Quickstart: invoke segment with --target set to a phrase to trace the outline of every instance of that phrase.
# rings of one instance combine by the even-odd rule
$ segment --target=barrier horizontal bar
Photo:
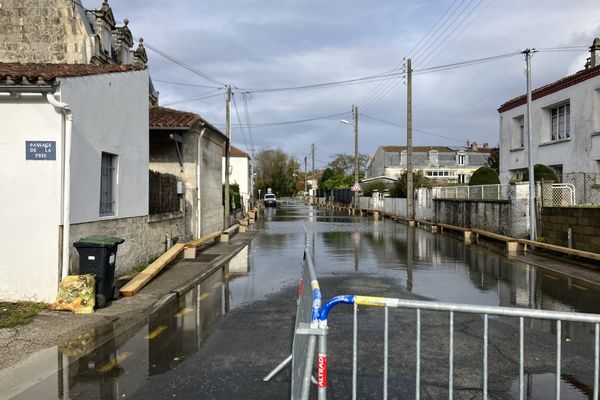
[[[600,315],[596,314],[530,309],[513,308],[498,306],[485,306],[454,303],[446,303],[405,299],[350,295],[334,296],[325,303],[321,309],[319,320],[323,322],[327,320],[330,310],[335,306],[339,304],[354,304],[366,306],[417,309],[435,311],[452,311],[460,313],[481,314],[486,314],[499,316],[518,317],[537,319],[556,320],[593,323],[600,323]]]

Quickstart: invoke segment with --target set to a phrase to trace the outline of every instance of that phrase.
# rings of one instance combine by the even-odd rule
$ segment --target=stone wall
[[[125,242],[119,246],[117,255],[116,268],[116,275],[121,275],[130,271],[137,266],[146,265],[166,250],[166,233],[173,238],[183,236],[183,213],[169,213],[148,216],[105,220],[89,223],[71,225],[71,249],[70,272],[77,273],[79,266],[79,257],[77,251],[72,245],[75,242],[84,237],[94,235],[115,236],[124,238]]]
[[[88,63],[92,55],[92,47],[91,40],[82,21],[81,10],[70,0],[5,0],[1,2],[0,15],[0,62],[62,63]]]
[[[600,253],[600,208],[560,207],[544,207],[542,210],[542,221],[541,234],[546,242],[553,244],[564,246],[568,246],[568,229],[571,228],[572,232],[572,244],[573,248],[580,250]]]

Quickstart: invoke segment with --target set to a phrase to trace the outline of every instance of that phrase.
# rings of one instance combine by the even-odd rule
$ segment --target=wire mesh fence
[[[580,205],[596,205],[600,204],[600,174],[596,173],[585,173],[573,173],[563,174],[561,183],[572,185],[574,192],[575,199],[574,203]]]

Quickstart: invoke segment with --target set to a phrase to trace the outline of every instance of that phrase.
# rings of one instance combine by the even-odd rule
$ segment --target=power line
[[[450,43],[458,37],[458,35],[453,38],[452,36],[469,18],[479,7],[483,4],[484,0],[479,0],[463,19],[459,21],[457,25],[455,25],[453,29],[440,41],[436,45],[429,54],[422,59],[422,64],[427,65],[428,61],[436,54],[439,53],[438,50],[442,46],[450,39],[451,39]]]
[[[338,117],[350,114],[350,112],[342,112],[340,113],[332,114],[315,117],[297,120],[287,121],[274,122],[264,123],[254,123],[249,126],[256,128],[279,126],[297,124],[331,118]],[[224,124],[214,124],[217,126],[220,126]],[[239,126],[233,126],[238,128]]]
[[[254,149],[255,151],[251,125],[249,112],[248,99],[248,94],[243,92],[242,96],[243,100],[244,110],[249,137],[252,148],[253,157],[254,159]]]
[[[203,78],[207,80],[220,85],[224,87],[227,85],[226,84],[215,79],[193,67],[190,66],[184,62],[179,60],[163,51],[146,42],[139,38],[139,42],[142,43],[146,47],[153,51],[172,62]]]
[[[451,137],[423,130],[417,129],[413,127],[413,131],[417,131],[426,135],[433,136],[450,140],[462,143],[464,143],[464,139],[458,139]],[[367,118],[383,123],[399,127],[406,128],[406,125],[389,121],[363,113],[361,111],[360,115]]]
[[[237,118],[239,125],[240,130],[242,134],[242,139],[244,143],[247,150],[250,151],[250,150],[246,136],[244,127],[241,121],[241,120],[236,102],[235,97],[236,96],[232,96],[233,103]]]
[[[164,106],[168,106],[172,105],[185,103],[197,101],[212,98],[219,96],[222,96],[222,93],[218,93],[214,94],[211,94],[203,96],[198,96],[186,99],[178,100],[164,104]]]
[[[191,83],[179,82],[165,80],[157,79],[152,79],[154,83],[155,82],[165,83],[175,85],[190,87],[206,88],[211,89],[225,89],[222,87],[210,86]]]

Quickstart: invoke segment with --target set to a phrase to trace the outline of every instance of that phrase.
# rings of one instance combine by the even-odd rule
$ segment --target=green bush
[[[534,164],[534,176],[536,182],[542,181],[549,181],[558,182],[558,179],[554,171],[549,167],[543,164]],[[529,181],[528,172],[524,176],[523,181]]]
[[[377,182],[372,182],[367,184],[363,186],[363,196],[371,196],[374,191],[383,192],[384,190],[388,190],[391,189],[389,185],[385,183],[380,181],[379,182],[375,181]]]
[[[482,166],[474,172],[469,181],[468,185],[472,186],[475,185],[500,184],[500,181],[497,172],[493,168],[486,166]]]

